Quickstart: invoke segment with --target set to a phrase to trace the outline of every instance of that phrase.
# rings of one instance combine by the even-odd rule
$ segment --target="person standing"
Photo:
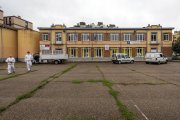
[[[15,68],[14,63],[15,65],[15,60],[10,54],[9,58],[6,59],[6,61],[8,65],[8,74],[15,73]]]
[[[30,53],[29,50],[25,56],[25,60],[28,72],[29,71],[31,71],[32,63],[33,57]]]

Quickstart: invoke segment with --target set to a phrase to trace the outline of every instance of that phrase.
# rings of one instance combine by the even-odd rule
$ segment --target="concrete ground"
[[[37,90],[35,94],[31,97],[20,101],[19,103],[15,104],[0,114],[0,120],[67,120],[80,120],[72,117],[83,118],[86,120],[92,120],[89,118],[94,118],[97,120],[124,120],[124,118],[119,110],[113,97],[108,92],[109,89],[101,83],[90,83],[85,81],[89,80],[93,81],[106,79],[113,82],[113,89],[120,93],[118,98],[129,110],[133,112],[136,120],[178,120],[180,117],[180,67],[180,63],[176,62],[171,62],[167,64],[158,65],[152,64],[145,64],[142,62],[138,62],[133,64],[122,64],[100,63],[77,63],[76,67],[62,75],[54,79],[42,88]],[[41,81],[50,77],[56,73],[60,73],[69,67],[74,63],[69,63],[58,65],[49,64],[45,64],[33,66],[33,70],[37,70],[26,74],[0,81],[0,108],[6,106],[15,100],[19,96],[29,91],[38,85]],[[7,77],[6,64],[0,64],[0,79]],[[23,63],[18,63],[16,66],[17,74],[24,73],[26,69]],[[82,84],[74,83],[71,81],[84,81]]]

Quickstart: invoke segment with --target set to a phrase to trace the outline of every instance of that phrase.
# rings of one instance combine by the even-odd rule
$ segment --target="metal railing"
[[[56,55],[59,54],[63,54],[63,50],[52,50],[54,51],[48,50],[41,50],[41,54],[44,55],[48,55],[52,54]]]

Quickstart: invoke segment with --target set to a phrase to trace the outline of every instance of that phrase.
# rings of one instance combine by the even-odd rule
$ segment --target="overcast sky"
[[[92,23],[102,22],[105,24],[114,24],[120,27],[143,27],[149,24],[160,24],[165,27],[175,27],[175,30],[180,30],[180,13],[179,15],[180,7],[180,0],[0,0],[0,4],[1,8],[4,12],[5,16],[15,15],[16,16],[20,16],[25,19],[34,23],[34,30],[38,27],[48,27],[53,24],[66,24],[66,26],[70,27],[74,25],[79,22],[83,21],[89,24]]]

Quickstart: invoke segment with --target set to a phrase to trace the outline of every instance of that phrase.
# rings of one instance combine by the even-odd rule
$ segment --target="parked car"
[[[121,64],[122,63],[134,63],[134,58],[130,57],[126,54],[122,53],[114,53],[112,56],[112,63],[116,64],[117,63]]]
[[[151,63],[158,63],[159,64],[164,63],[168,63],[168,58],[163,55],[163,53],[146,53],[145,58],[145,60],[146,64]]]

